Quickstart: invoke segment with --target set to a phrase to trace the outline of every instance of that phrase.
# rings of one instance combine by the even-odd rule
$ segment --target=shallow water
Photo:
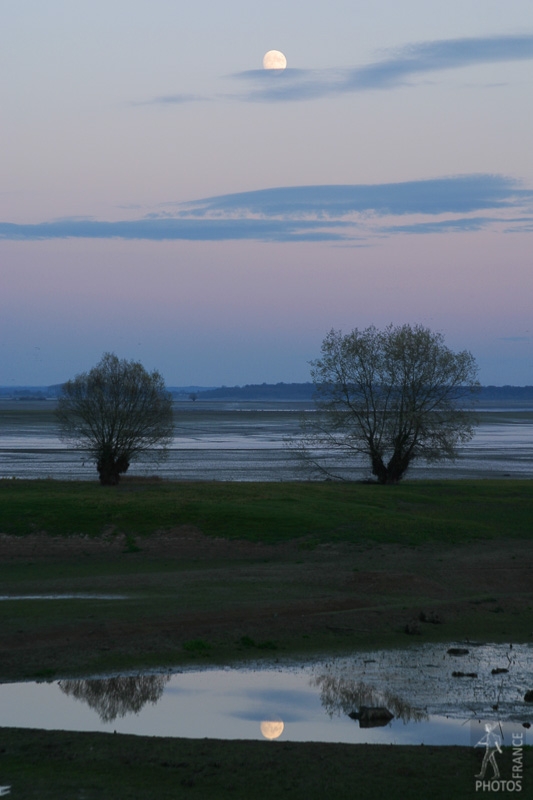
[[[140,461],[133,463],[128,474],[158,475],[166,480],[287,481],[310,478],[309,473],[302,472],[300,463],[286,447],[286,439],[300,436],[299,418],[306,405],[266,403],[259,406],[240,407],[236,404],[213,404],[184,406],[177,410],[175,434],[167,460],[159,464]],[[421,463],[410,470],[409,479],[424,479],[533,477],[533,411],[491,410],[478,416],[480,421],[473,440],[460,449],[458,461],[429,465]],[[95,480],[95,466],[79,451],[69,448],[59,440],[52,410],[5,411],[0,404],[0,477]],[[369,478],[368,464],[363,460],[344,459],[324,453],[323,460],[331,471],[348,479],[359,480]]]
[[[66,680],[50,683],[20,683],[0,685],[1,724],[5,726],[88,731],[114,731],[134,734],[198,738],[249,739],[276,738],[281,740],[396,744],[474,744],[482,735],[486,721],[496,724],[506,740],[513,733],[529,734],[523,723],[533,723],[533,705],[523,701],[525,691],[533,686],[533,645],[459,645],[470,650],[467,655],[453,656],[446,653],[450,645],[420,645],[403,651],[377,651],[301,666],[248,669],[217,669],[183,673],[113,676],[106,679]],[[363,706],[386,706],[395,717],[388,723],[371,726],[349,716]],[[454,671],[478,673],[476,678],[452,677]],[[509,671],[493,676],[494,667]]]

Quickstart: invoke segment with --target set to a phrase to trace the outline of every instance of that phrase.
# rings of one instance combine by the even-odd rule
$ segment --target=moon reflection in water
[[[261,722],[260,730],[263,736],[267,739],[271,740],[279,738],[283,732],[284,728],[284,723],[280,720],[265,720]]]

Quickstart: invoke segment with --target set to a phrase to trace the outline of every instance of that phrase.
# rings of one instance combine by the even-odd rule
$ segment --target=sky
[[[0,385],[51,385],[92,368],[107,350],[161,372],[169,386],[207,386],[304,381],[328,331],[418,323],[440,332],[451,350],[468,350],[476,357],[482,384],[533,385],[533,6],[530,0],[319,0],[271,0],[263,4],[242,0],[200,0],[194,3],[161,0],[2,0],[0,34],[0,327]],[[284,71],[263,70],[263,55],[270,49],[282,50],[288,62]]]

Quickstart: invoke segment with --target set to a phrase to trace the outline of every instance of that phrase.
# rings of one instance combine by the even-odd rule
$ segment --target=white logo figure
[[[501,775],[496,761],[495,754],[497,750],[501,755],[502,751],[500,745],[501,741],[501,737],[493,733],[493,729],[496,727],[497,723],[485,723],[485,728],[486,734],[477,742],[475,746],[485,746],[486,748],[482,763],[481,772],[474,777],[480,778],[484,778],[489,761],[493,767],[494,773],[493,778],[497,778]]]

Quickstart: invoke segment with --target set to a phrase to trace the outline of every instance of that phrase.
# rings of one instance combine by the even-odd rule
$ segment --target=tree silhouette
[[[318,413],[307,416],[299,451],[313,466],[323,469],[315,454],[319,451],[361,454],[368,458],[372,473],[381,484],[393,484],[400,481],[413,461],[420,459],[431,461],[456,457],[458,444],[469,440],[473,434],[473,420],[468,408],[479,385],[476,379],[477,369],[473,356],[467,351],[455,353],[445,346],[442,335],[423,327],[406,325],[395,327],[391,325],[381,332],[372,326],[362,331],[355,329],[347,335],[333,329],[322,342],[322,357],[311,362],[316,391],[315,400]]]
[[[59,682],[59,686],[65,694],[87,703],[90,707],[98,712],[100,719],[104,722],[111,722],[118,717],[123,717],[130,713],[137,714],[146,703],[156,704],[162,695],[165,685],[170,679],[170,675],[151,675],[149,676],[119,676],[103,679],[68,680]]]
[[[139,362],[121,360],[113,353],[106,353],[98,364],[87,373],[82,373],[63,385],[56,412],[63,439],[86,451],[94,458],[102,485],[117,485],[121,474],[126,472],[132,460],[142,454],[160,458],[164,456],[173,432],[172,407],[171,395],[165,390],[163,378],[156,370],[149,374]]]

